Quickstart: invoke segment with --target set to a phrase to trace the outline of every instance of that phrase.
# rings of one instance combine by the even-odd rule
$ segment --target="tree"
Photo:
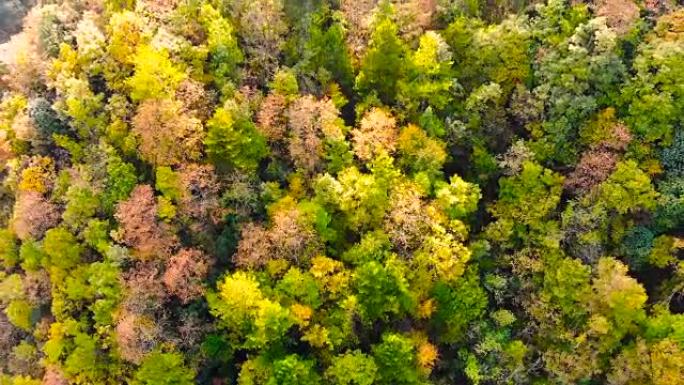
[[[464,276],[450,283],[438,282],[435,286],[431,295],[435,301],[436,311],[432,320],[434,327],[439,331],[441,340],[455,342],[463,341],[469,324],[475,321],[483,315],[488,303],[487,296],[480,284],[479,277],[474,269],[469,269]]]
[[[681,53],[670,48],[682,39],[682,33],[675,27],[680,24],[682,11],[680,10],[659,19],[657,25],[639,48],[633,66],[636,72],[634,77],[624,93],[624,98],[628,105],[628,115],[626,121],[637,135],[648,143],[661,141],[667,143],[671,142],[674,127],[682,124],[680,113],[684,107],[682,103],[682,77],[681,70],[684,57]]]
[[[175,238],[166,227],[157,221],[157,206],[152,188],[147,185],[137,185],[128,199],[119,203],[114,216],[121,226],[121,239],[123,243],[134,248],[136,256],[142,260],[169,255],[176,242]]]
[[[581,158],[574,171],[568,177],[565,181],[565,188],[577,194],[585,193],[589,191],[595,186],[606,180],[615,168],[617,161],[617,154],[603,150],[593,150],[584,153]]]
[[[314,362],[310,360],[306,360],[300,359],[297,355],[293,354],[288,356],[273,363],[273,374],[267,383],[269,384],[296,385],[300,384],[305,385],[314,385],[320,383],[320,377],[316,372],[314,368]]]
[[[160,345],[161,340],[162,329],[155,321],[148,316],[131,313],[123,313],[119,318],[115,328],[116,335],[117,349],[120,356],[125,360],[139,365],[148,355],[153,354],[153,350]]]
[[[178,297],[184,304],[203,295],[204,291],[203,280],[207,277],[211,262],[208,258],[202,251],[194,249],[182,249],[169,260],[162,279],[169,292]]]
[[[611,341],[615,344],[628,332],[634,331],[638,325],[645,317],[644,307],[647,297],[645,289],[633,278],[627,275],[627,267],[615,259],[609,258],[601,258],[598,263],[595,278],[592,283],[593,295],[590,305],[593,313],[606,318],[612,326],[607,332],[608,336],[615,338]]]
[[[263,348],[271,344],[279,343],[294,323],[293,318],[289,311],[278,303],[266,298],[262,292],[253,274],[239,271],[227,277],[218,285],[219,293],[207,295],[211,312],[220,320],[218,324],[233,333],[237,342],[248,348]]]
[[[354,153],[360,159],[364,161],[372,160],[375,156],[384,151],[389,154],[393,153],[396,147],[399,134],[399,131],[396,126],[396,119],[390,115],[388,111],[378,108],[373,108],[364,115],[360,122],[359,127],[351,130]]]
[[[17,240],[14,234],[8,229],[0,229],[0,261],[3,267],[8,269],[14,267],[18,263],[19,259],[19,248],[17,244]]]
[[[242,47],[246,55],[246,63],[250,71],[250,77],[258,82],[269,78],[275,71],[278,61],[278,57],[283,48],[284,36],[288,29],[283,10],[284,4],[281,0],[269,0],[249,1],[241,0],[228,3],[230,13],[235,18],[237,26],[237,33],[243,43]]]
[[[402,129],[397,141],[397,146],[400,157],[398,164],[413,174],[422,172],[432,177],[436,176],[440,173],[447,156],[445,143],[437,139],[430,138],[425,131],[413,124],[409,124],[408,126]]]
[[[220,12],[209,4],[205,4],[201,7],[200,16],[200,20],[207,32],[207,47],[209,50],[209,69],[219,90],[223,91],[229,82],[237,78],[237,65],[243,61],[244,57],[238,46],[234,33],[233,27],[229,21],[221,16]]]
[[[304,47],[303,72],[314,76],[324,88],[333,81],[339,83],[346,92],[352,89],[354,71],[345,40],[349,34],[354,32],[346,30],[339,21],[327,14],[314,14],[309,38]]]
[[[67,270],[76,266],[81,260],[83,249],[81,245],[77,241],[76,237],[63,227],[59,227],[48,230],[45,234],[43,242],[43,250],[49,259],[48,264],[52,266]]]
[[[499,199],[489,210],[498,220],[490,226],[488,230],[505,240],[513,236],[528,240],[532,238],[523,234],[527,230],[545,232],[544,225],[559,203],[562,190],[563,177],[535,163],[527,161],[523,163],[523,169],[519,175],[499,179]]]
[[[389,260],[384,266],[377,262],[371,261],[357,268],[354,275],[354,288],[358,298],[361,315],[365,322],[370,323],[377,320],[387,320],[392,316],[398,316],[412,311],[414,305],[408,285],[398,262]]]
[[[634,161],[630,160],[617,163],[615,170],[611,175],[599,188],[599,199],[610,209],[616,210],[619,214],[624,214],[642,209],[649,210],[655,208],[657,194],[652,185],[650,179],[647,174],[640,170]]]
[[[358,169],[352,166],[340,171],[337,180],[328,174],[319,177],[316,183],[316,195],[322,200],[333,205],[343,213],[349,227],[354,230],[375,228],[381,221],[388,207],[388,186],[381,180],[374,175],[361,173]]]
[[[255,126],[243,112],[237,110],[236,106],[226,106],[216,110],[214,115],[206,124],[208,131],[204,142],[207,154],[217,168],[222,169],[229,169],[234,168],[239,170],[252,171],[256,169],[260,160],[266,156],[268,151],[264,137],[258,133]]]
[[[363,57],[360,69],[355,81],[355,89],[363,96],[374,95],[387,105],[392,104],[396,98],[399,83],[406,75],[406,63],[404,62],[407,52],[404,42],[398,37],[398,27],[390,18],[387,11],[381,11],[380,17],[376,19],[368,48]]]
[[[130,96],[134,101],[139,102],[148,99],[163,99],[168,98],[174,95],[179,85],[186,77],[181,68],[173,63],[170,59],[167,51],[163,49],[157,49],[147,45],[139,45],[136,50],[132,60],[135,67],[135,72],[133,76],[128,79],[126,83],[130,89]]]
[[[424,106],[432,106],[437,112],[442,111],[446,108],[453,97],[454,85],[452,78],[452,57],[449,46],[439,34],[433,31],[428,31],[421,37],[417,50],[410,55],[409,60],[410,64],[406,80],[399,85],[401,93],[399,98],[406,107],[409,113],[417,114]]]
[[[326,378],[330,380],[333,384],[340,385],[371,385],[376,382],[378,368],[373,359],[357,350],[355,351],[349,351],[343,354],[334,357],[330,366],[325,372]]]
[[[173,165],[192,160],[197,160],[201,154],[204,135],[201,123],[198,119],[190,117],[183,113],[179,102],[166,99],[159,100],[147,100],[141,103],[133,120],[133,132],[139,139],[139,150],[140,157],[155,166],[164,166]]]
[[[414,345],[409,339],[399,334],[387,333],[382,336],[382,342],[372,347],[373,357],[378,367],[378,383],[383,384],[421,384],[420,376],[417,370],[417,365]]]
[[[288,149],[291,157],[296,167],[308,173],[312,173],[321,168],[321,164],[325,153],[327,143],[344,140],[345,127],[339,116],[339,112],[330,99],[317,100],[309,95],[297,99],[291,104],[286,113],[291,136],[288,141]]]
[[[47,229],[57,225],[59,218],[59,213],[57,207],[48,201],[39,193],[30,191],[21,193],[17,198],[14,209],[13,220],[12,226],[14,231],[18,238],[22,240],[31,239],[40,239]]]
[[[189,385],[193,384],[195,375],[190,369],[185,366],[183,358],[179,353],[170,353],[154,352],[146,357],[139,368],[136,372],[132,383],[136,385]]]

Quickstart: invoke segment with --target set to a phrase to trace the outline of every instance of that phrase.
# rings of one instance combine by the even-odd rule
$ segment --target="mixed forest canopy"
[[[42,0],[28,11],[21,31],[6,44],[0,80],[0,385],[452,385],[684,385],[684,8],[673,0],[524,1],[510,0]],[[0,21],[17,22],[1,10],[33,3],[13,1],[0,3]]]

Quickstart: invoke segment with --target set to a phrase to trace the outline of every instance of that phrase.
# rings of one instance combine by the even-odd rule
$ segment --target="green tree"
[[[19,261],[19,249],[17,244],[17,240],[14,234],[8,229],[0,229],[0,261],[4,267],[9,269],[15,266]]]
[[[599,199],[608,208],[616,211],[621,214],[632,213],[640,209],[653,210],[656,206],[656,200],[658,195],[654,188],[648,175],[641,170],[635,162],[631,160],[627,160],[618,163],[615,170],[609,178],[599,186]]]
[[[233,168],[246,171],[253,171],[257,168],[259,161],[267,155],[268,151],[264,137],[258,133],[253,122],[234,107],[223,107],[216,110],[213,117],[206,124],[208,130],[205,143],[207,153],[212,162],[219,168],[224,169]]]
[[[372,347],[373,357],[378,367],[378,378],[377,383],[382,384],[421,384],[420,376],[417,370],[417,364],[415,352],[415,348],[411,340],[399,334],[387,333],[382,336],[382,342]]]
[[[192,370],[187,367],[181,354],[173,352],[172,353],[154,352],[146,356],[138,369],[135,373],[132,383],[135,385],[190,385],[194,384],[194,379],[195,375]]]
[[[244,58],[242,53],[238,46],[232,25],[228,20],[221,16],[220,12],[209,4],[205,4],[201,6],[200,17],[200,21],[204,27],[207,33],[207,47],[209,50],[209,70],[212,75],[218,89],[222,91],[228,85],[237,78],[237,68]]]
[[[354,275],[354,286],[358,299],[360,311],[363,319],[368,323],[378,320],[387,320],[391,317],[402,315],[413,310],[414,303],[406,280],[398,261],[388,261],[384,266],[377,262],[371,261],[357,268]]]
[[[481,317],[484,313],[488,303],[486,294],[480,283],[479,277],[475,269],[470,268],[464,275],[452,283],[438,282],[431,293],[436,302],[436,311],[432,320],[434,326],[440,334],[440,338],[444,341],[457,342],[464,339],[469,324]]]
[[[292,354],[282,359],[278,360],[273,363],[273,375],[265,385],[315,385],[320,383],[320,377],[316,372],[314,366],[314,361],[301,359],[298,355]]]
[[[355,351],[349,351],[343,354],[334,357],[331,364],[328,368],[325,373],[326,378],[332,383],[336,385],[371,385],[375,383],[377,378],[378,367],[372,358],[357,350]]]
[[[359,73],[354,84],[356,89],[363,97],[373,95],[386,104],[392,104],[395,100],[399,83],[405,76],[406,68],[405,58],[408,50],[398,35],[398,27],[385,10],[384,14],[379,17],[374,28],[368,48],[363,58]]]
[[[83,249],[74,235],[63,227],[57,227],[47,231],[43,243],[43,249],[48,258],[48,262],[49,266],[54,266],[66,270],[70,269],[78,265],[81,260]]]

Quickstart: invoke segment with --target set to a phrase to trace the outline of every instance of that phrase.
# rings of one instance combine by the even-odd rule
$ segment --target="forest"
[[[0,385],[684,385],[684,4],[675,0],[14,0],[0,3],[0,30],[7,38],[0,55]]]

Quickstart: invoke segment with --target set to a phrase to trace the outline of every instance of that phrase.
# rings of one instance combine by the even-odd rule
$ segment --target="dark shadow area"
[[[0,3],[0,43],[3,43],[9,40],[11,36],[17,33],[21,30],[23,18],[32,6],[36,4],[38,0],[2,0]]]

